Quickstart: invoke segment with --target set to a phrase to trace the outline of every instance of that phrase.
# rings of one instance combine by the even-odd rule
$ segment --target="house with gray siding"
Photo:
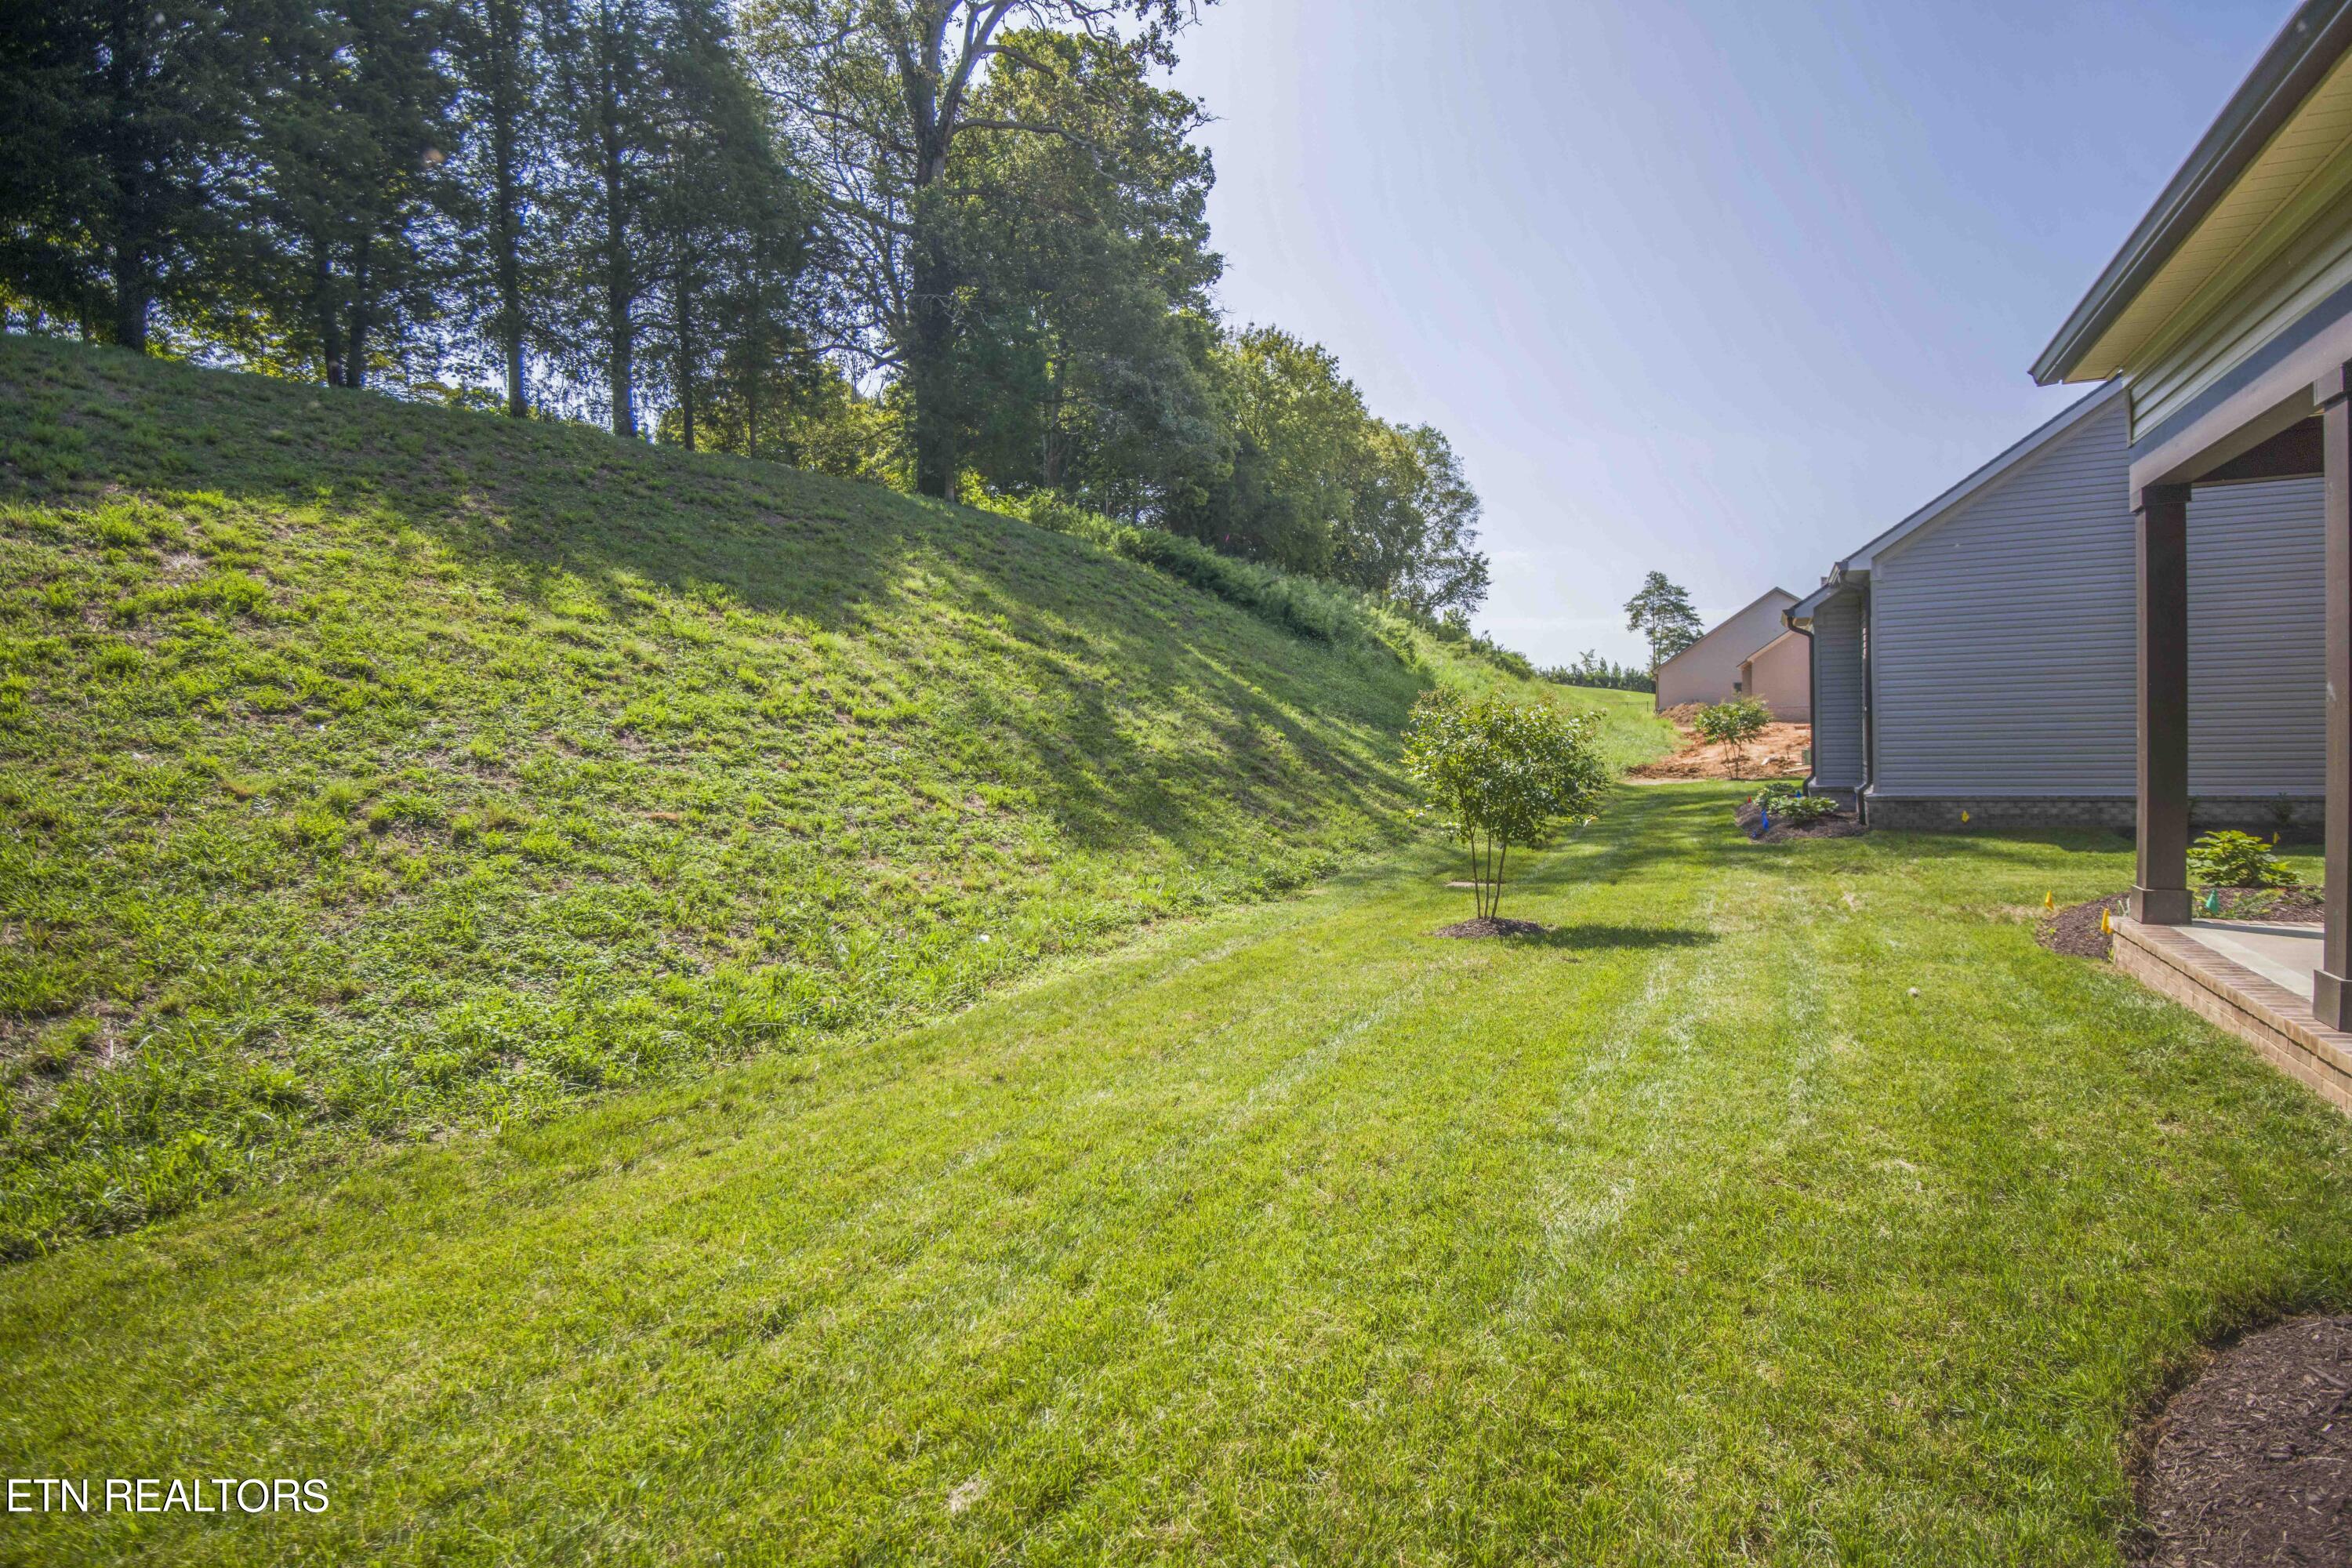
[[[1935,827],[1975,824],[2131,826],[2137,799],[2135,527],[2128,488],[2132,408],[2120,383],[2102,386],[1843,560],[1786,618],[1811,637],[1814,697],[1812,789],[1856,795],[1874,826]],[[2201,491],[2188,512],[2190,783],[2200,821],[2263,827],[2316,819],[2326,779],[2320,602],[2324,561],[2319,481],[2301,477]]]
[[[1796,595],[1776,586],[1726,619],[1657,668],[1654,709],[1659,711],[1685,704],[1715,704],[1741,694],[1744,664],[1784,631],[1782,613],[1796,602]]]

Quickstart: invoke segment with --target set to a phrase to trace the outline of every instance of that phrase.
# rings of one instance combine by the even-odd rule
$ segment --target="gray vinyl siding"
[[[2131,392],[2137,432],[2143,436],[2188,405],[2201,393],[2352,279],[2352,205],[2343,200],[2352,164],[2337,164],[2297,197],[2296,210],[2316,216],[2250,278],[2230,289],[2214,310],[2177,336],[2152,362],[2133,371]]]
[[[1872,564],[1872,671],[1876,689],[1876,794],[1893,796],[2131,795],[2136,775],[2134,523],[2127,507],[2126,411],[2116,402],[1912,536],[1878,553]],[[2198,491],[2190,506],[2191,791],[2198,794],[2317,793],[2324,751],[2317,691],[2320,567],[2316,480]]]
[[[2192,492],[2189,535],[2190,651],[2190,781],[2192,795],[2325,795],[2324,518],[2322,481],[2313,479],[2211,488]]]
[[[1865,727],[1863,651],[1864,617],[1862,598],[1858,593],[1840,592],[1820,605],[1812,619],[1814,689],[1812,695],[1813,784],[1821,788],[1853,789],[1863,784]]]

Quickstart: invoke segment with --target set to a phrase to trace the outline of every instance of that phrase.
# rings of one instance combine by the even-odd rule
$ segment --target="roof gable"
[[[1869,570],[1874,555],[1927,531],[2079,429],[2095,415],[2118,400],[2126,388],[2122,381],[2109,382],[2081,399],[1839,563],[1839,572]]]
[[[1751,611],[1777,598],[1784,602],[1778,607],[1783,611],[1797,601],[1797,596],[1784,589],[1774,587],[1722,620],[1692,643],[1661,664],[1661,670],[1704,649],[1710,653],[1720,651],[1714,640],[1736,626]]]

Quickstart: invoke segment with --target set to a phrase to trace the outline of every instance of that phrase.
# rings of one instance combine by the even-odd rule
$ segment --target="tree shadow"
[[[500,417],[13,337],[0,344],[0,437],[30,437],[47,425],[68,441],[13,440],[21,448],[95,455],[4,478],[69,500],[118,488],[160,495],[205,492],[295,516],[326,515],[432,573],[459,563],[470,583],[532,616],[709,637],[749,632],[785,655],[788,679],[829,679],[834,659],[794,658],[793,646],[821,634],[848,640],[848,656],[919,683],[937,730],[988,739],[981,769],[1029,791],[1071,847],[1100,852],[1158,837],[1202,856],[1226,848],[1234,808],[1277,829],[1314,810],[1390,816],[1403,803],[1380,763],[1427,678],[1400,661],[1307,639],[1087,542],[991,514],[764,462],[628,442],[583,426]],[[1137,720],[1141,710],[1180,724],[1153,734]]]

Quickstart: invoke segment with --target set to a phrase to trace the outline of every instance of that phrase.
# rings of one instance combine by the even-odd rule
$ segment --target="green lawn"
[[[758,463],[654,448],[574,426],[520,423],[0,334],[0,1259],[66,1246],[377,1143],[499,1125],[761,1053],[822,1050],[949,1013],[1051,957],[1111,945],[1150,921],[1287,890],[1399,844],[1407,801],[1396,739],[1412,701],[1433,684],[1536,689],[1358,602],[1289,581],[1345,633],[1318,638],[1087,543],[1010,520]],[[1603,716],[1606,745],[1622,764],[1673,743],[1639,693],[1546,691]]]
[[[312,1518],[6,1519],[0,1547],[15,1562],[1179,1562],[2115,1563],[2128,1515],[2133,1424],[2208,1338],[2271,1313],[2352,1303],[2352,1126],[2221,1035],[2104,968],[2035,947],[2029,912],[2124,885],[2129,857],[2118,839],[1903,837],[1749,847],[1728,833],[1726,785],[1626,789],[1596,829],[1528,863],[1503,911],[1556,923],[1551,941],[1462,944],[1427,935],[1468,909],[1433,848],[1291,899],[1170,924],[1112,953],[1070,959],[955,1017],[908,1033],[751,1062],[549,1122],[332,1170],[0,1272],[0,1450],[12,1475],[322,1476],[334,1503]]]

